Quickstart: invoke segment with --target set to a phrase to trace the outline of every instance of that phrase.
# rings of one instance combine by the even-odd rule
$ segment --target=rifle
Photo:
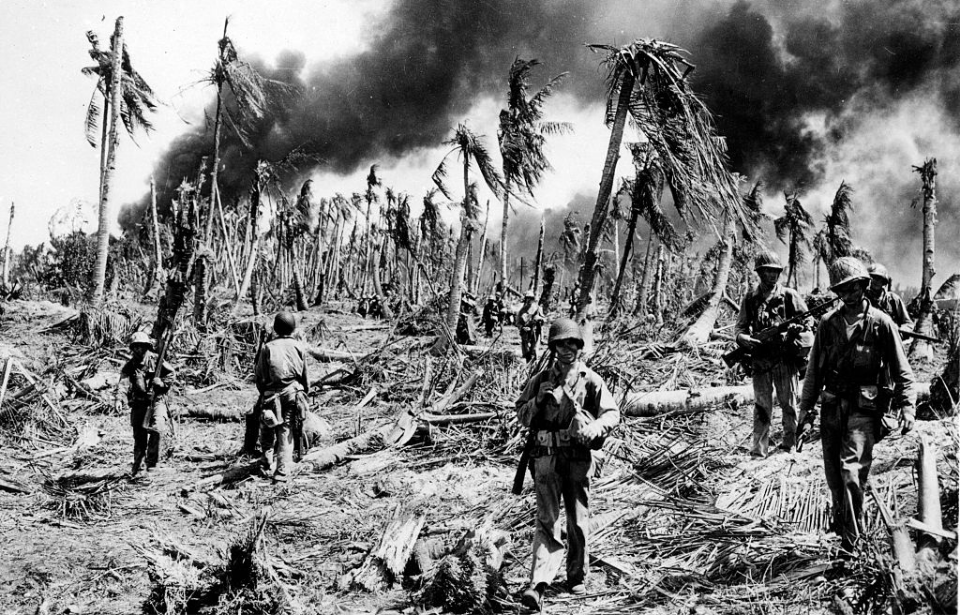
[[[154,433],[158,433],[159,429],[156,424],[155,419],[155,411],[157,396],[156,388],[152,384],[151,379],[150,390],[150,404],[148,410],[144,416],[142,427],[145,429]],[[164,361],[172,334],[172,328],[161,337],[157,356],[154,374],[153,378],[162,378]]]
[[[536,430],[534,427],[534,421],[531,421],[531,426],[527,432],[524,445],[518,463],[511,492],[515,495],[521,495],[523,486],[533,449],[536,443]],[[535,375],[540,373],[545,367],[552,366],[555,359],[555,353],[552,349],[548,355],[542,355],[524,386],[524,388]]]
[[[831,300],[826,301],[800,314],[794,316],[761,331],[755,336],[761,343],[752,349],[741,345],[721,357],[727,366],[731,367],[753,356],[769,354],[780,344],[781,336],[791,325],[799,323],[811,317],[815,318],[824,315],[840,298],[836,297]]]
[[[913,338],[923,340],[934,343],[944,343],[944,340],[934,337],[925,335],[914,331],[901,328],[897,328],[902,338]]]

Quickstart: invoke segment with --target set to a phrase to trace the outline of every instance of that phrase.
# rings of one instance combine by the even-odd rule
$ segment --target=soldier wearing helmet
[[[752,374],[755,403],[751,454],[762,458],[768,454],[770,445],[770,428],[773,412],[773,396],[775,388],[782,413],[783,441],[779,448],[789,451],[795,449],[796,441],[799,352],[801,335],[810,328],[804,324],[795,324],[772,345],[763,346],[756,336],[762,331],[807,311],[807,305],[795,290],[782,286],[778,281],[783,268],[776,253],[764,251],[755,260],[755,270],[759,278],[759,285],[743,299],[735,329],[736,340],[739,345],[750,349],[752,357],[746,365]]]
[[[870,279],[870,284],[867,289],[867,296],[872,305],[889,316],[899,328],[912,329],[914,324],[901,297],[890,290],[891,278],[885,267],[879,263],[873,263],[868,268]]]
[[[884,420],[889,407],[900,411],[900,427],[904,435],[913,428],[915,409],[914,377],[894,322],[885,314],[872,306],[864,294],[871,279],[866,268],[856,257],[841,257],[830,268],[831,290],[841,298],[841,306],[824,315],[817,330],[811,353],[800,402],[801,434],[812,425],[816,417],[815,403],[820,400],[823,458],[826,481],[831,493],[835,529],[841,536],[842,554],[849,554],[864,529],[862,511],[864,491],[872,462],[872,449],[877,439],[884,436],[890,422]]]
[[[554,361],[530,379],[516,402],[519,422],[531,429],[535,444],[532,450],[533,471],[536,494],[537,514],[530,585],[522,594],[522,603],[531,608],[541,608],[544,588],[552,582],[562,564],[564,545],[561,541],[560,506],[562,497],[566,513],[566,525],[568,545],[566,557],[566,583],[572,594],[585,594],[588,571],[589,507],[590,480],[594,473],[593,450],[599,449],[604,439],[619,422],[620,414],[616,403],[602,378],[578,359],[584,343],[580,327],[571,319],[559,318],[549,328],[548,344]]]
[[[303,344],[292,337],[297,325],[296,317],[293,313],[285,311],[277,314],[274,321],[274,330],[276,337],[262,347],[255,369],[256,385],[261,395],[262,419],[263,427],[261,433],[263,456],[261,467],[265,473],[271,474],[275,482],[287,482],[292,466],[295,441],[299,442],[302,435],[295,432],[308,411],[307,394],[309,390],[309,380],[306,359],[307,351]]]
[[[157,356],[153,351],[153,341],[146,332],[136,332],[131,337],[129,342],[132,358],[125,363],[121,370],[121,376],[129,381],[127,396],[131,414],[131,423],[134,439],[134,459],[131,473],[135,478],[143,471],[148,474],[158,464],[167,414],[165,394],[169,389],[169,380],[173,372],[172,368],[166,361],[157,375]],[[152,421],[148,424],[151,404],[155,406]]]
[[[520,332],[522,357],[528,362],[536,361],[538,354],[538,347],[541,336],[541,327],[545,320],[541,306],[534,301],[535,295],[533,291],[527,291],[524,295],[523,304],[516,316],[516,322]]]
[[[492,294],[488,297],[483,309],[481,319],[483,323],[486,337],[491,337],[497,324],[499,324],[502,307],[497,296]]]

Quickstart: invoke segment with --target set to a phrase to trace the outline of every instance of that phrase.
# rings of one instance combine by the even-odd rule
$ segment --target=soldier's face
[[[879,296],[885,289],[886,285],[886,281],[884,278],[877,276],[871,276],[870,285],[868,289],[868,293],[872,296]]]
[[[862,303],[867,285],[865,281],[854,281],[842,285],[834,289],[834,291],[842,301],[845,307],[852,309],[859,308]]]
[[[148,346],[140,344],[136,344],[131,347],[133,358],[139,361],[143,359],[148,349]]]
[[[558,360],[565,365],[575,361],[581,347],[577,341],[572,339],[566,339],[555,342],[555,348]]]
[[[762,286],[769,288],[776,284],[780,275],[780,269],[764,268],[757,272]]]

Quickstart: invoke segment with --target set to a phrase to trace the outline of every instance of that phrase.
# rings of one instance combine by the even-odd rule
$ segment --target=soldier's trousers
[[[284,479],[288,477],[293,464],[294,439],[293,426],[293,419],[300,412],[301,405],[306,405],[306,395],[300,390],[290,390],[280,394],[281,417],[282,423],[272,428],[264,425],[261,431],[261,447],[263,454],[263,463],[264,469],[273,474],[275,478]],[[271,400],[263,403],[273,403]]]
[[[521,329],[520,332],[522,357],[528,362],[537,361],[537,349],[539,341],[539,329]]]
[[[760,368],[753,377],[753,385],[755,402],[752,452],[766,456],[769,450],[769,435],[773,412],[773,395],[775,387],[782,413],[783,431],[783,446],[787,449],[796,445],[797,412],[798,400],[798,377],[796,369],[792,366],[780,361],[770,369]]]
[[[875,441],[874,416],[851,410],[846,400],[828,402],[824,400],[821,409],[821,430],[824,466],[826,481],[831,493],[834,527],[841,536],[843,548],[849,550],[856,538],[861,533],[863,526],[863,498],[872,462],[872,452]]]
[[[134,472],[139,471],[141,465],[145,460],[147,469],[157,466],[161,444],[161,434],[157,432],[151,432],[143,427],[144,420],[149,408],[149,403],[132,403],[131,408],[131,423],[134,439]]]
[[[563,560],[564,545],[561,541],[560,504],[562,499],[566,516],[567,540],[566,568],[567,582],[572,585],[584,582],[589,571],[588,543],[589,537],[589,504],[590,478],[592,474],[592,459],[589,450],[567,447],[555,449],[558,453],[534,458],[537,514],[531,573],[531,584],[552,583]]]

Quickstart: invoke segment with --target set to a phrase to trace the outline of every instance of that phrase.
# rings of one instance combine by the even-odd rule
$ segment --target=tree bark
[[[920,311],[914,331],[928,336],[933,334],[932,327],[932,280],[935,274],[934,260],[935,250],[935,230],[937,219],[936,192],[937,160],[933,158],[926,161],[918,170],[921,175],[923,200],[923,249]],[[933,349],[929,342],[916,338],[910,346],[909,357],[929,360],[933,359]]]
[[[721,242],[723,246],[707,306],[695,322],[680,339],[681,344],[696,346],[706,343],[715,326],[718,317],[723,296],[724,296],[732,265],[733,257],[733,247],[736,227],[733,216],[728,213],[725,220],[723,236]]]
[[[456,248],[454,264],[450,282],[449,299],[446,321],[447,327],[451,334],[455,334],[459,317],[461,297],[461,286],[463,282],[466,264],[467,248],[471,239],[473,230],[472,221],[469,215],[470,208],[468,202],[471,197],[469,186],[469,157],[464,153],[464,166],[463,171],[464,191],[463,214],[461,224],[460,237]]]
[[[577,304],[577,322],[585,322],[588,302],[594,285],[598,258],[598,248],[609,210],[609,201],[612,190],[629,102],[635,83],[635,78],[630,70],[624,70],[621,80],[616,112],[611,132],[594,213],[591,220],[589,237],[579,283],[580,292]]]
[[[209,243],[212,233],[214,213],[214,208],[219,204],[218,176],[220,157],[220,145],[222,129],[222,91],[224,76],[222,75],[224,57],[224,48],[218,43],[217,87],[217,95],[214,130],[214,146],[213,167],[211,175],[211,206],[208,216],[204,236],[204,242]],[[225,20],[222,40],[226,38],[229,20],[229,16]]]
[[[639,204],[634,204],[631,208],[631,214],[628,225],[622,257],[620,263],[617,277],[612,295],[610,301],[610,312],[608,318],[609,321],[616,317],[620,310],[620,294],[627,265],[629,261],[633,245],[635,231],[640,212]]]
[[[509,212],[510,184],[510,179],[505,177],[505,184],[503,196],[503,213],[501,229],[500,246],[500,271],[499,280],[503,287],[506,287],[508,283],[507,278],[507,236]]]
[[[235,314],[250,287],[259,252],[258,222],[261,192],[262,188],[259,178],[255,178],[251,192],[250,218],[248,224],[250,243],[248,251],[248,258],[246,268],[231,312]]]
[[[551,310],[553,299],[556,275],[556,267],[553,265],[548,265],[544,270],[544,281],[543,290],[540,296],[539,303],[545,314]]]
[[[161,243],[157,209],[155,181],[152,175],[150,181],[151,203],[151,219],[154,243],[154,255],[155,265],[153,275],[153,280],[151,287],[155,285],[163,279],[163,267]]]
[[[490,207],[490,199],[487,200],[485,217],[479,245],[479,256],[478,260],[475,286],[472,289],[475,295],[479,295],[485,259]]]
[[[648,304],[650,281],[651,276],[654,240],[653,233],[651,232],[644,258],[643,270],[639,284],[637,302],[633,313],[642,316],[646,316],[648,312]]]
[[[540,277],[542,266],[544,248],[545,226],[545,217],[541,217],[540,229],[538,239],[538,244],[531,288],[535,295],[539,291]]]
[[[666,258],[664,245],[661,242],[658,246],[656,270],[653,283],[654,294],[653,299],[656,323],[659,326],[663,324],[663,281],[665,270],[665,262]]]
[[[11,239],[11,231],[15,213],[15,204],[11,202],[6,240],[4,250],[4,254],[2,278],[3,285],[5,289],[9,288],[10,257],[11,253],[10,243]]]
[[[120,114],[122,101],[123,16],[117,18],[112,44],[113,62],[110,89],[110,124],[108,141],[109,147],[106,163],[103,173],[103,183],[100,197],[97,242],[97,254],[93,274],[90,299],[96,305],[101,305],[103,301],[104,288],[110,236],[110,208],[109,197],[116,160],[116,153],[119,143]]]

